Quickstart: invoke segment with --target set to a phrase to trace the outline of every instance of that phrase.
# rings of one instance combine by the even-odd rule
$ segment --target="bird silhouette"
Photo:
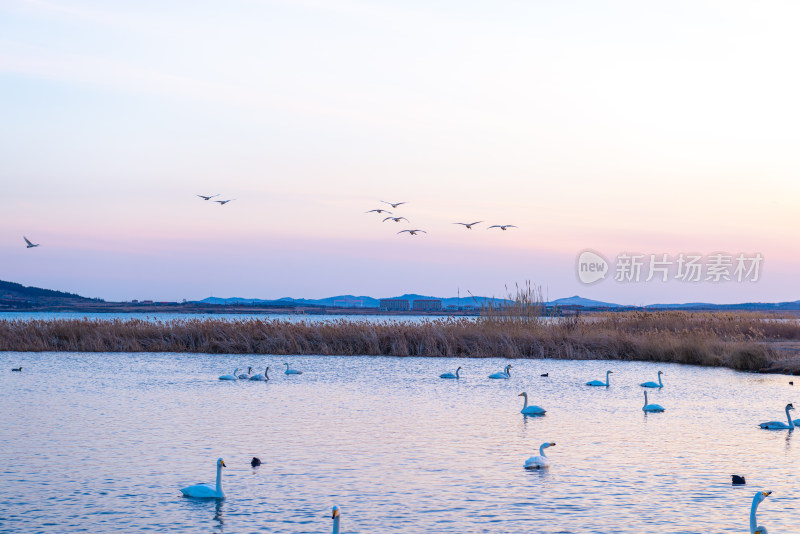
[[[397,233],[400,234],[406,232],[413,236],[414,235],[418,235],[416,234],[420,232],[426,234],[427,232],[423,230],[417,229],[411,230],[407,229],[399,232]]]
[[[384,201],[380,201],[382,202],[392,206],[392,208],[396,208],[400,205],[407,203],[408,202],[403,202],[393,203]]]
[[[219,194],[215,194],[215,195],[206,196],[204,195],[195,195],[207,201],[214,197],[219,196]]]
[[[364,213],[368,213],[375,212],[380,214],[381,213],[386,213],[391,215],[393,213],[389,211],[382,209],[374,209],[366,212]]]
[[[26,238],[28,237],[23,236],[23,238],[25,241],[27,245],[26,248],[31,248],[40,246],[40,244],[35,244]]]
[[[222,206],[236,199],[229,199],[227,200],[221,200],[223,201],[217,200],[213,202],[219,203]]]
[[[384,222],[388,220],[393,220],[394,222],[398,222],[401,220],[405,220],[406,222],[410,222],[404,217],[388,217],[382,220],[384,221],[381,222]]]
[[[459,223],[461,222],[454,223],[452,224],[462,225],[466,227],[466,229],[471,230],[471,228],[472,226],[480,223],[484,221],[476,221],[478,222],[466,223]]]
[[[514,225],[509,225],[511,224],[507,225],[494,225],[487,228],[487,230],[493,228],[499,228],[504,231],[508,228],[511,227],[516,228],[516,226]]]

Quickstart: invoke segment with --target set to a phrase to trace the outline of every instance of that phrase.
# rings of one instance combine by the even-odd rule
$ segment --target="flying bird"
[[[418,229],[410,230],[407,230],[409,229],[398,232],[398,234],[400,234],[406,232],[413,236],[414,235],[418,235],[416,234],[420,232],[424,233],[428,233],[426,231]]]
[[[497,227],[504,231],[509,227],[517,228],[516,227],[515,225],[509,225],[511,224],[507,225],[494,225],[487,228],[487,230],[493,228]]]
[[[386,210],[382,209],[375,209],[364,212],[366,213],[375,212],[380,214],[381,213],[386,213],[391,215],[392,213]]]
[[[195,195],[207,201],[214,197],[219,196],[219,194],[215,194],[215,195],[206,196],[204,195]]]
[[[381,222],[384,222],[388,220],[393,220],[394,222],[398,222],[401,220],[405,220],[406,222],[410,222],[404,217],[388,217],[382,220],[384,221]]]
[[[454,223],[452,224],[462,225],[466,227],[466,229],[471,230],[471,228],[472,226],[480,223],[484,221],[476,221],[478,222],[468,223],[463,223],[457,222],[459,223]]]
[[[223,201],[217,200],[213,202],[215,202],[219,203],[222,206],[231,201],[235,200],[237,199],[230,199],[228,200],[221,200]]]
[[[392,208],[396,208],[400,205],[407,203],[409,202],[403,202],[393,203],[384,201],[380,201],[387,204],[388,204],[392,206]]]
[[[35,244],[26,238],[28,237],[23,236],[23,238],[25,241],[27,245],[26,248],[31,248],[40,246],[40,244]]]

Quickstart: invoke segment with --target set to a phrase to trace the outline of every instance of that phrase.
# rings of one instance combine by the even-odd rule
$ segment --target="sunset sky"
[[[0,279],[109,299],[193,300],[206,297],[315,298],[341,294],[392,296],[400,293],[502,295],[506,284],[531,280],[553,298],[575,295],[619,303],[783,301],[799,299],[800,137],[799,3],[791,1],[511,1],[507,2],[280,0],[181,1],[7,0],[0,4],[0,218]],[[576,277],[576,256],[589,248],[612,260],[621,252],[667,254],[760,253],[764,258],[758,282],[614,282],[613,277],[587,286]],[[379,201],[409,201],[394,211],[412,224],[395,223],[367,210],[384,206]],[[222,207],[194,196],[214,193],[236,200]],[[405,228],[424,228],[428,235],[395,234]],[[515,224],[517,229],[486,231],[490,224]],[[470,231],[451,223],[485,221]],[[26,250],[23,235],[42,246]]]

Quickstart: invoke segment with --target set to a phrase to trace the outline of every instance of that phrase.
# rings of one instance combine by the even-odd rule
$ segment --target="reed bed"
[[[178,319],[169,321],[64,319],[46,320],[0,320],[0,351],[155,352],[250,354],[381,355],[439,357],[475,357],[635,360],[718,366],[751,371],[786,370],[793,353],[774,350],[768,342],[800,340],[800,320],[781,316],[747,313],[633,312],[549,318],[527,314],[523,320],[510,309],[492,311],[477,318],[446,318],[414,323],[390,321],[336,320],[320,322],[273,320]]]

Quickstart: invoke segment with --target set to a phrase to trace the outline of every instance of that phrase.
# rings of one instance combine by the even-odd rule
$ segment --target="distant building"
[[[437,299],[416,299],[413,303],[413,311],[442,311],[442,304],[441,300]]]
[[[410,307],[409,305],[409,301],[405,299],[380,299],[379,304],[379,309],[382,311],[408,311]]]

